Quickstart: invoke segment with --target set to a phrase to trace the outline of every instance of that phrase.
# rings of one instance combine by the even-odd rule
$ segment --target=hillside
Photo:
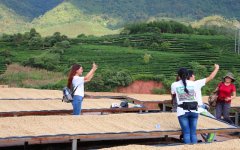
[[[199,19],[207,16],[214,15],[220,15],[229,18],[235,18],[240,19],[240,4],[239,0],[203,0],[199,1],[193,0],[184,1],[174,0],[20,0],[0,0],[0,3],[5,5],[13,10],[18,14],[27,18],[31,20],[40,16],[44,14],[48,11],[52,9],[64,1],[69,2],[73,4],[80,9],[83,10],[89,14],[104,14],[111,17],[118,18],[122,18],[123,21],[133,21],[147,19],[151,17],[155,17],[157,18],[161,17],[178,18],[187,18],[192,20]]]
[[[53,9],[49,11],[42,16],[33,20],[32,22],[32,26],[38,30],[43,36],[50,35],[51,35],[55,32],[61,32],[61,33],[71,37],[75,37],[80,34],[82,33],[88,35],[90,34],[97,35],[115,34],[119,32],[109,29],[105,26],[112,20],[103,19],[101,16],[93,15],[89,15],[85,14],[80,10],[76,7],[70,3],[66,2],[64,2],[59,5]]]
[[[221,16],[214,15],[216,16],[211,16],[205,17],[200,20],[196,21],[192,23],[191,24],[193,28],[199,28],[203,26],[216,26],[234,29],[239,28],[240,28],[240,22],[235,19],[228,19]]]
[[[176,72],[180,67],[185,67],[193,69],[196,73],[197,78],[206,77],[212,71],[213,63],[218,63],[221,69],[217,76],[216,80],[210,83],[209,86],[203,89],[204,94],[211,92],[222,78],[226,71],[232,71],[237,79],[235,83],[237,87],[240,86],[240,78],[239,74],[240,66],[240,56],[234,52],[234,39],[221,35],[205,35],[183,34],[174,34],[164,33],[160,34],[152,33],[142,33],[144,34],[115,35],[99,37],[89,36],[80,36],[79,38],[69,39],[71,44],[68,48],[58,47],[50,47],[46,49],[32,49],[26,44],[14,45],[8,42],[1,42],[0,53],[8,56],[11,63],[17,63],[34,67],[43,68],[66,74],[73,63],[78,63],[84,66],[84,76],[91,68],[92,62],[96,62],[99,66],[94,79],[89,85],[87,89],[95,91],[112,91],[114,87],[128,85],[133,80],[139,79],[144,80],[151,80],[163,82],[166,93],[171,83],[175,80]],[[1,75],[0,80],[4,83],[17,79],[20,87],[27,85],[22,83],[23,78],[25,81],[25,75],[21,74],[14,76],[9,76]],[[61,79],[59,82],[53,82],[37,88],[48,88],[57,89],[62,88],[66,81]],[[0,60],[0,70],[2,74],[7,69]],[[52,40],[48,38],[49,42]],[[3,57],[1,59],[7,59]],[[8,50],[9,55],[6,50]]]
[[[93,0],[69,0],[75,5],[89,13],[93,14],[97,14],[102,13],[108,15],[112,17],[119,17],[128,22],[131,21],[144,20],[153,17],[158,18],[162,17],[177,18],[186,18],[189,20],[201,19],[201,18],[212,15],[220,15],[229,18],[235,18],[240,19],[240,4],[239,0],[203,0],[199,1],[193,0],[184,1],[174,0],[119,0],[97,0],[99,1]]]
[[[178,68],[183,66],[187,67],[189,62],[197,62],[208,67],[209,67],[214,63],[219,63],[222,69],[229,70],[233,68],[240,69],[240,57],[233,52],[234,48],[234,40],[223,36],[213,36],[178,34],[164,34],[160,35],[148,34],[137,34],[133,35],[107,36],[100,39],[81,39],[80,41],[83,43],[93,44],[98,46],[91,46],[92,52],[95,52],[90,54],[89,50],[85,50],[85,45],[81,46],[79,52],[84,52],[80,55],[89,55],[89,58],[85,56],[84,60],[90,59],[87,61],[89,62],[93,61],[94,58],[96,62],[104,62],[108,66],[109,64],[114,66],[126,68],[132,71],[133,74],[137,74],[141,73],[146,74],[161,74],[170,75],[175,73]],[[154,43],[158,41],[159,45],[165,42],[169,43],[169,47],[164,49],[165,50],[161,49],[157,46],[153,47],[151,43]],[[148,63],[144,63],[144,55],[148,53],[151,57]],[[125,41],[128,41],[128,46],[134,48],[123,48]],[[123,54],[111,54],[110,57],[104,58],[100,58],[103,57],[109,56],[109,52],[113,53],[117,53],[117,51]],[[95,58],[95,53],[100,53],[100,49],[104,50],[102,55],[97,54],[98,57]],[[119,48],[111,46],[121,46],[124,51],[118,50]],[[78,52],[74,49],[66,53]],[[62,58],[68,58],[68,55],[67,55]],[[90,57],[91,54],[94,57]],[[109,51],[107,52],[107,48]],[[74,59],[78,60],[77,58]]]
[[[204,0],[200,1],[190,0],[186,2],[174,0],[115,0],[55,0],[0,0],[1,15],[0,22],[1,28],[0,33],[9,33],[26,32],[31,28],[35,28],[44,36],[53,34],[55,32],[60,32],[70,37],[75,37],[80,34],[95,35],[102,35],[119,33],[119,31],[124,25],[132,22],[160,20],[164,19],[169,20],[177,20],[186,24],[191,24],[195,27],[215,26],[213,25],[222,26],[228,28],[239,26],[238,18],[239,21],[240,8],[239,10],[240,4],[238,0]],[[219,15],[217,16],[207,17],[211,15]]]
[[[0,4],[3,4],[17,13],[18,15],[23,16],[29,20],[31,20],[37,17],[42,15],[46,12],[52,9],[65,0],[0,0]]]
[[[20,16],[13,11],[8,8],[5,6],[1,4],[0,5],[0,24],[1,28],[0,29],[0,33],[4,33],[5,32],[10,33],[14,33],[19,32],[27,28],[26,18],[25,18],[21,16]]]
[[[102,70],[109,68],[114,68],[114,70],[126,69],[132,72],[130,74],[149,74],[154,75],[158,74],[173,75],[178,68],[184,66],[189,66],[188,62],[197,62],[208,67],[212,66],[213,63],[219,63],[222,69],[229,70],[233,68],[240,70],[240,61],[239,56],[234,53],[234,39],[222,36],[191,35],[183,34],[157,34],[148,33],[144,34],[124,35],[119,35],[99,37],[84,37],[73,40],[70,48],[65,49],[63,53],[58,53],[55,55],[60,55],[60,59],[53,63],[58,66],[58,71],[64,71],[74,62],[79,62],[88,69],[90,68],[92,62],[94,61],[98,63]],[[53,52],[46,50],[30,50],[23,45],[14,48],[5,44],[4,48],[0,49],[2,52],[5,48],[11,50],[12,57],[11,55],[12,62],[16,62],[21,63],[32,58],[49,57],[54,55]],[[149,61],[145,61],[145,57],[149,55]]]

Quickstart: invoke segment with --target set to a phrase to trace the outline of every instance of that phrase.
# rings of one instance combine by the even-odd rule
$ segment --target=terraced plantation
[[[164,74],[169,73],[173,71],[174,67],[176,67],[175,61],[170,61],[179,56],[185,56],[185,54],[163,53],[165,52],[150,51],[134,48],[130,48],[115,46],[92,45],[88,44],[88,45],[83,44],[83,45],[72,46],[71,50],[67,51],[63,57],[62,62],[66,62],[70,59],[74,59],[85,66],[89,66],[94,61],[99,64],[101,70],[104,69],[111,69],[118,70],[122,69],[129,70],[133,74]],[[151,58],[149,63],[145,65],[143,58],[145,53],[151,54],[152,58]],[[172,67],[169,70],[168,67]]]
[[[99,71],[104,71],[104,69],[110,69],[117,70],[124,69],[129,71],[132,75],[141,74],[151,74],[156,75],[160,74],[169,75],[174,75],[177,69],[183,66],[187,67],[189,66],[188,62],[198,62],[203,65],[207,65],[208,68],[212,67],[213,63],[219,63],[222,68],[228,70],[234,67],[239,71],[240,69],[240,57],[234,53],[234,40],[223,36],[190,35],[182,34],[149,34],[121,35],[116,35],[100,37],[85,37],[74,39],[72,39],[73,43],[70,48],[66,49],[64,53],[60,57],[60,63],[57,64],[62,71],[69,67],[74,61],[82,64],[86,70],[90,69],[92,61],[95,61],[99,66]],[[5,48],[10,50],[12,55],[12,62],[18,62],[20,63],[28,59],[33,56],[38,56],[44,53],[48,53],[48,50],[31,50],[27,49],[23,46],[15,47],[10,47],[8,46]],[[161,48],[161,43],[168,43],[168,47]],[[144,60],[144,54],[150,56],[149,61]],[[4,65],[0,65],[0,70],[4,71]],[[3,63],[1,58],[0,64]],[[154,42],[156,46],[152,46]]]
[[[238,70],[240,70],[240,57],[234,53],[234,40],[223,36],[188,35],[166,34],[157,35],[155,34],[146,34],[140,35],[129,35],[107,36],[100,38],[84,38],[78,39],[79,46],[74,46],[68,54],[64,56],[65,61],[69,59],[70,53],[80,54],[77,60],[83,63],[93,61],[95,57],[96,62],[100,63],[103,68],[112,67],[117,69],[120,68],[124,68],[130,70],[134,74],[142,73],[143,74],[163,74],[167,75],[174,74],[178,67],[188,66],[188,62],[194,61],[207,66],[212,66],[213,63],[219,63],[222,69],[228,70],[234,67]],[[152,42],[159,43],[167,42],[170,43],[168,49],[162,49],[158,47],[151,47]],[[149,63],[144,63],[143,59],[144,53],[150,54],[151,56]],[[124,47],[124,43],[126,40],[130,43],[128,47]],[[83,59],[80,55],[85,57]]]

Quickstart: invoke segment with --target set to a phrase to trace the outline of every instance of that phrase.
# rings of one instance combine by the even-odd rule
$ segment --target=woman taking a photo
[[[223,115],[223,120],[231,124],[233,124],[233,121],[230,119],[229,114],[230,109],[231,105],[231,101],[236,97],[236,88],[234,84],[233,83],[235,80],[233,74],[230,72],[228,72],[223,78],[223,82],[219,83],[218,88],[217,86],[216,91],[218,91],[218,96],[216,106],[216,117],[219,121],[220,120],[222,115]]]
[[[92,69],[89,71],[85,77],[81,77],[81,76],[83,72],[83,67],[81,65],[77,64],[72,65],[71,69],[69,73],[68,79],[68,83],[67,85],[69,89],[76,89],[73,95],[73,99],[72,103],[73,109],[73,115],[80,115],[81,111],[81,108],[84,95],[84,83],[90,81],[92,78],[94,74],[97,69],[97,66],[94,62],[92,65]]]
[[[189,78],[189,73],[187,69],[185,68],[180,68],[178,72],[178,76],[180,77],[180,80],[173,83],[172,82],[171,89],[171,93],[176,95],[178,107],[177,105],[177,114],[180,125],[182,129],[183,135],[183,140],[185,144],[188,144],[193,143],[191,144],[197,143],[197,138],[196,131],[199,112],[199,108],[202,103],[201,104],[202,101],[199,95],[201,91],[201,87],[205,85],[206,83],[214,78],[219,69],[219,65],[215,64],[215,66],[214,70],[210,75],[210,76],[197,82],[195,81],[187,80],[188,76]]]

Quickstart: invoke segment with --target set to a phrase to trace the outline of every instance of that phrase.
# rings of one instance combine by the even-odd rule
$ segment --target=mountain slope
[[[55,32],[60,32],[67,35],[71,37],[75,37],[80,34],[83,33],[88,35],[90,34],[97,35],[101,35],[118,33],[117,29],[114,31],[107,28],[106,25],[112,20],[102,18],[101,16],[93,15],[88,15],[83,13],[76,7],[70,3],[66,2],[64,2],[59,5],[50,11],[49,11],[42,16],[33,20],[32,22],[32,26],[38,30],[41,34],[46,35],[50,35]]]
[[[89,13],[103,13],[115,17],[120,17],[127,21],[134,21],[148,18],[152,16],[157,17],[183,18],[196,19],[200,19],[207,16],[212,15],[219,15],[230,18],[236,18],[240,19],[240,0],[200,0],[202,1],[190,0],[185,1],[177,0],[70,0],[70,2]]]
[[[127,23],[139,21],[160,20],[164,18],[183,21],[188,23],[212,15],[220,15],[227,19],[232,18],[240,19],[240,0],[203,0],[199,1],[193,0],[184,1],[174,0],[20,0],[0,0],[0,9],[1,14],[0,21],[1,28],[0,33],[12,33],[29,31],[31,28],[35,28],[44,35],[48,35],[57,32],[62,32],[67,35],[73,37],[81,33],[88,34],[101,35],[118,33],[119,32],[111,29],[118,29]],[[202,21],[193,23],[193,27],[198,27],[208,25],[222,24],[225,27],[233,26],[232,24],[220,19],[213,19],[210,21],[207,19],[203,19]],[[234,27],[236,19],[233,23]]]
[[[30,20],[31,20],[34,18],[44,14],[45,12],[50,10],[65,0],[0,0],[0,3],[3,4],[9,8],[10,8],[16,12],[18,14],[22,16],[24,16]]]
[[[219,16],[209,16],[207,17],[206,17],[198,21],[196,21],[191,24],[193,28],[198,28],[202,26],[221,26],[227,28],[233,28],[231,29],[239,28],[240,26],[240,22],[235,19],[227,19],[223,17]]]
[[[5,6],[1,4],[0,5],[0,24],[1,28],[0,29],[0,33],[14,33],[19,32],[27,28],[26,18],[20,16],[13,11],[8,8]]]
[[[30,19],[36,18],[50,10],[58,5],[64,1],[69,2],[76,6],[82,10],[89,14],[103,14],[107,15],[111,17],[116,17],[121,18],[125,21],[134,21],[139,20],[146,19],[150,17],[160,17],[181,18],[196,19],[200,19],[207,16],[214,15],[220,15],[229,18],[235,18],[240,19],[240,0],[200,0],[202,1],[190,0],[185,1],[183,0],[20,0],[0,0],[0,4],[3,4],[10,8],[20,15],[24,16]]]

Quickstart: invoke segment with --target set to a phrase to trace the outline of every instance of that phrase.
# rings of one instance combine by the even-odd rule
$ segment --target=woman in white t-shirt
[[[213,118],[215,118],[206,108],[206,104],[203,104],[202,99],[201,87],[202,88],[204,86],[215,77],[219,69],[219,65],[217,64],[215,64],[214,67],[214,69],[210,75],[206,78],[198,80],[195,80],[195,76],[193,71],[192,70],[188,70],[188,80],[194,81],[196,85],[197,84],[199,88],[199,89],[196,90],[196,97],[198,101],[198,105],[200,106],[199,109],[199,113],[201,113],[201,115],[206,116]],[[213,141],[215,137],[215,133],[211,133],[207,134],[203,133],[201,135],[205,141],[206,142],[211,142]]]
[[[197,143],[197,138],[196,131],[198,118],[199,110],[198,108],[202,101],[199,97],[199,91],[203,85],[215,76],[220,66],[216,65],[215,64],[215,68],[213,72],[210,76],[200,82],[203,82],[200,84],[197,82],[187,80],[188,76],[188,69],[184,68],[179,69],[178,74],[180,78],[180,80],[171,84],[171,93],[176,95],[178,107],[177,108],[177,113],[179,122],[182,129],[184,143],[188,144],[193,143]]]
[[[87,74],[85,77],[81,77],[81,76],[83,72],[83,67],[81,65],[77,64],[72,65],[71,69],[69,73],[68,80],[68,85],[67,83],[68,88],[73,89],[77,88],[76,89],[74,93],[72,104],[73,108],[73,115],[80,115],[81,111],[81,108],[84,95],[84,83],[90,81],[92,78],[94,74],[97,69],[97,65],[94,63],[93,62],[92,68]]]

